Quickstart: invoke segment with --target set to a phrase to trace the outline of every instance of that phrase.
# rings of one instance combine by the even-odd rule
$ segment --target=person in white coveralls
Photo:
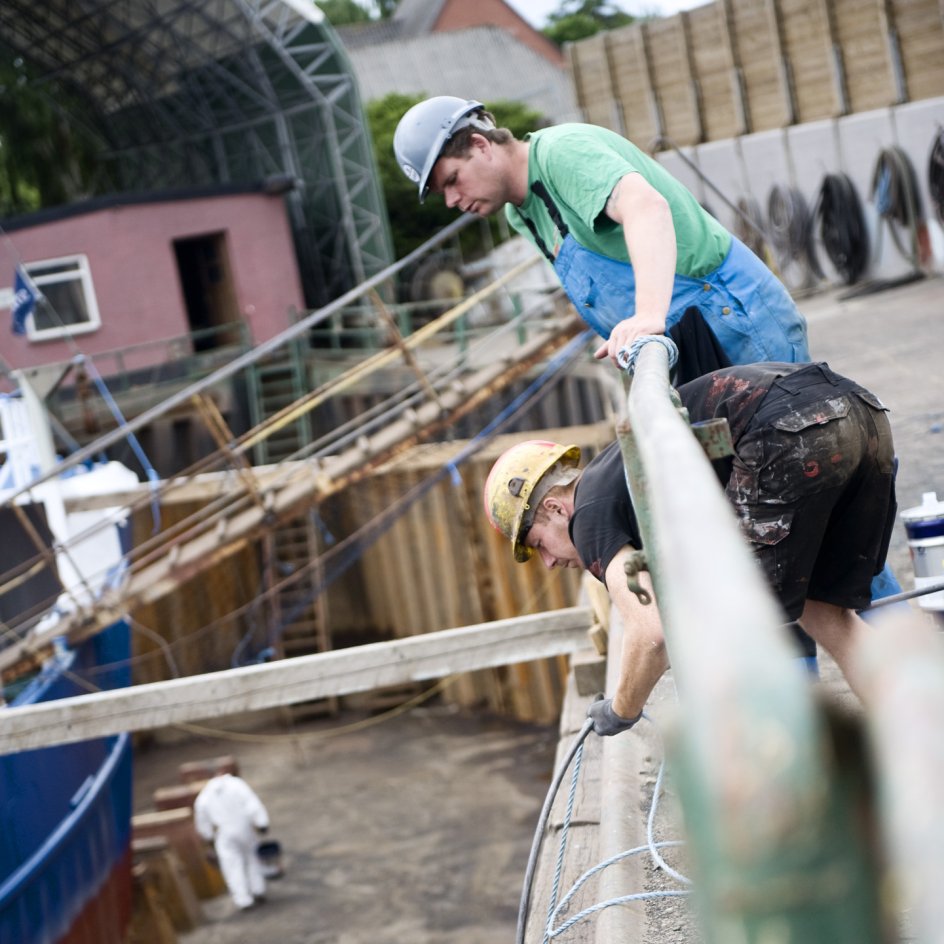
[[[227,773],[211,778],[197,796],[194,806],[194,817],[196,830],[205,840],[213,841],[224,881],[235,905],[242,910],[252,907],[254,903],[264,900],[266,889],[265,877],[257,855],[258,834],[266,832],[270,823],[267,810],[252,788],[240,777]]]

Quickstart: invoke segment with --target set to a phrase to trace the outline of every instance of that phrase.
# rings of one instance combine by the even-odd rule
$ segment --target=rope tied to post
[[[669,362],[668,366],[670,371],[678,361],[679,353],[676,344],[668,337],[664,335],[643,335],[636,338],[629,347],[621,347],[617,353],[617,362],[620,368],[631,373],[635,370],[635,363],[640,351],[645,344],[653,342],[658,343],[666,348]]]

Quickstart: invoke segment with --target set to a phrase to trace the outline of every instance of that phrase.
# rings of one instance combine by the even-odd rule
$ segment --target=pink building
[[[96,357],[107,352],[121,352],[124,369],[149,366],[167,356],[167,342],[178,338],[181,353],[192,352],[182,339],[193,332],[204,332],[193,343],[198,350],[236,342],[244,329],[253,345],[266,340],[290,326],[292,309],[303,310],[304,303],[292,235],[283,196],[254,188],[221,187],[152,195],[117,195],[45,211],[4,223],[6,236],[0,279],[12,285],[15,265],[22,262],[45,299],[29,319],[25,336],[11,333],[9,320],[0,330],[0,354],[10,368],[24,368],[66,361],[80,353]],[[0,290],[0,318],[11,318],[12,289]]]

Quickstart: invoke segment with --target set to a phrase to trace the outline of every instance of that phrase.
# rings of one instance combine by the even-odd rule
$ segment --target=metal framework
[[[381,188],[353,72],[334,31],[311,0],[43,0],[5,0],[0,6],[0,35],[9,51],[29,64],[30,83],[56,102],[78,100],[87,112],[68,106],[67,116],[100,143],[103,170],[111,191],[136,192],[286,178],[296,184],[286,195],[307,303],[317,308],[391,263],[392,247]]]

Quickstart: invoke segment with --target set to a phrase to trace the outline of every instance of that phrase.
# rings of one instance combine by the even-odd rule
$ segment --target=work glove
[[[588,710],[588,716],[593,722],[593,731],[600,736],[612,736],[632,728],[642,718],[642,712],[633,718],[629,719],[622,717],[615,712],[612,705],[612,699],[608,698],[592,702]]]

